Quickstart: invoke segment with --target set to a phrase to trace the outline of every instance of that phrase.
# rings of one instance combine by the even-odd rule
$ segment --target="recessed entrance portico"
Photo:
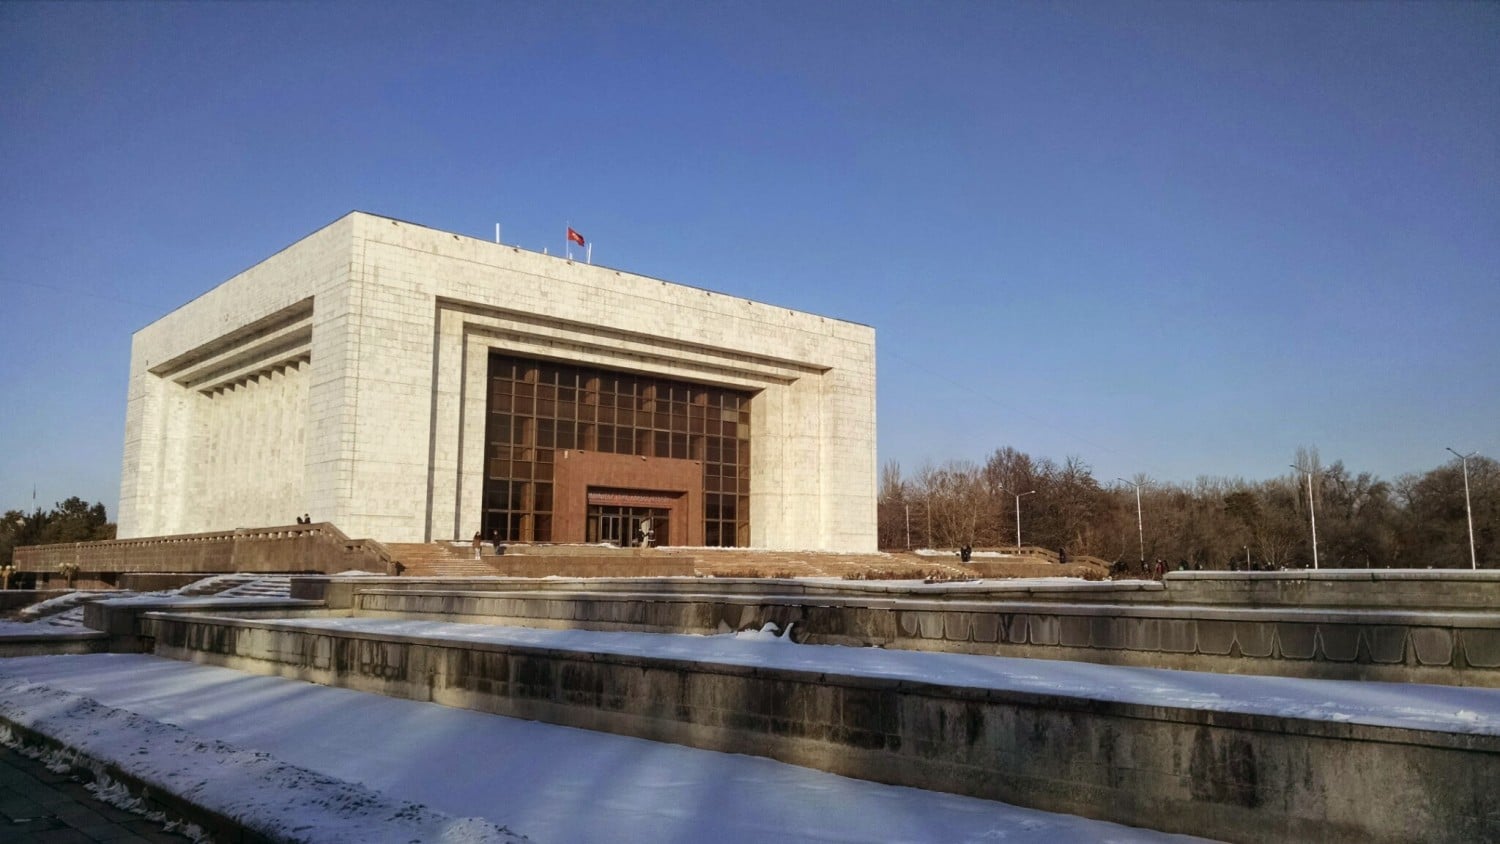
[[[696,461],[565,450],[558,452],[555,467],[554,528],[557,541],[611,542],[626,547],[636,544],[637,532],[649,519],[653,545],[696,546],[704,544],[704,515],[702,464]]]
[[[644,490],[591,489],[587,493],[588,508],[586,538],[589,543],[608,542],[623,547],[645,544],[672,544],[672,514],[674,510],[682,510],[686,502],[684,492],[673,493]]]

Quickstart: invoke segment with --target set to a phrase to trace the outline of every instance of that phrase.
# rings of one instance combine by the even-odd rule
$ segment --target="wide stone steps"
[[[459,577],[492,576],[498,572],[482,560],[474,560],[472,549],[468,546],[457,546],[448,542],[426,543],[385,543],[393,559],[405,566],[404,575],[418,577]]]
[[[222,597],[253,597],[286,598],[290,596],[290,576],[281,575],[258,576],[250,580],[231,587],[219,593]]]
[[[858,580],[964,580],[979,577],[1081,575],[1077,571],[1067,571],[1040,558],[1009,560],[1001,565],[962,565],[956,557],[893,553],[856,553],[813,551],[772,551],[735,548],[671,547],[632,549],[593,545],[509,544],[504,555],[496,556],[487,542],[478,561],[467,543],[439,542],[425,543],[386,543],[391,555],[405,567],[403,574],[414,577],[539,576],[554,574],[569,576],[687,576],[767,578],[824,577]]]
[[[680,555],[695,557],[697,574],[718,577],[831,577],[853,579],[962,579],[972,575],[954,561],[926,558],[906,554],[803,551],[788,552],[725,548],[661,548],[653,552],[665,556]]]
[[[24,608],[17,615],[23,621],[34,621],[46,618],[55,618],[60,617],[96,597],[109,596],[108,592],[76,591]],[[77,622],[81,624],[81,611]]]
[[[232,573],[203,578],[179,589],[177,594],[186,597],[198,597],[216,595],[251,582],[258,576],[250,574]]]

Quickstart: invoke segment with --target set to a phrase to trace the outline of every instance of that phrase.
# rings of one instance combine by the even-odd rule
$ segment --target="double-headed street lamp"
[[[1472,452],[1466,455],[1458,452],[1450,447],[1446,448],[1460,459],[1463,465],[1463,473],[1467,522],[1468,526],[1468,535],[1471,554],[1471,568],[1477,570],[1477,559],[1473,535],[1472,512],[1470,502],[1470,495],[1467,471],[1467,460],[1477,455],[1477,452]]]
[[[1313,471],[1296,465],[1289,464],[1296,472],[1303,472],[1307,473],[1308,489],[1308,501],[1310,517],[1313,557],[1314,569],[1319,569],[1318,557],[1315,514],[1313,499]]]
[[[1034,494],[1035,490],[1019,493],[1013,493],[1003,487],[999,487],[1000,490],[1013,495],[1015,499],[1016,527],[1016,547],[1018,551],[1021,547],[1020,498],[1026,495]]]
[[[1121,482],[1134,487],[1137,506],[1138,518],[1138,530],[1140,545],[1140,563],[1144,571],[1144,543],[1143,524],[1141,504],[1141,487],[1147,482],[1136,483],[1120,478],[1116,478]]]

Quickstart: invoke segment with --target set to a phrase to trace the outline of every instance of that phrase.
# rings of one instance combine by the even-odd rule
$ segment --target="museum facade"
[[[119,523],[120,538],[203,532],[288,523],[305,512],[354,536],[401,542],[470,538],[474,532],[512,542],[609,542],[855,551],[875,550],[875,332],[869,327],[357,212],[310,235],[141,330],[133,337]]]

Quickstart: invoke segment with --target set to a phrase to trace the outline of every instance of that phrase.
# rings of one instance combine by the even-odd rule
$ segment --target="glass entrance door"
[[[624,524],[625,518],[619,514],[600,514],[597,518],[599,524],[597,541],[610,543],[624,547],[624,538],[631,535],[627,530]]]
[[[602,505],[589,505],[587,533],[589,542],[605,542],[621,547],[634,547],[642,545],[656,545],[665,542],[669,534],[669,510],[663,508],[629,507]]]

